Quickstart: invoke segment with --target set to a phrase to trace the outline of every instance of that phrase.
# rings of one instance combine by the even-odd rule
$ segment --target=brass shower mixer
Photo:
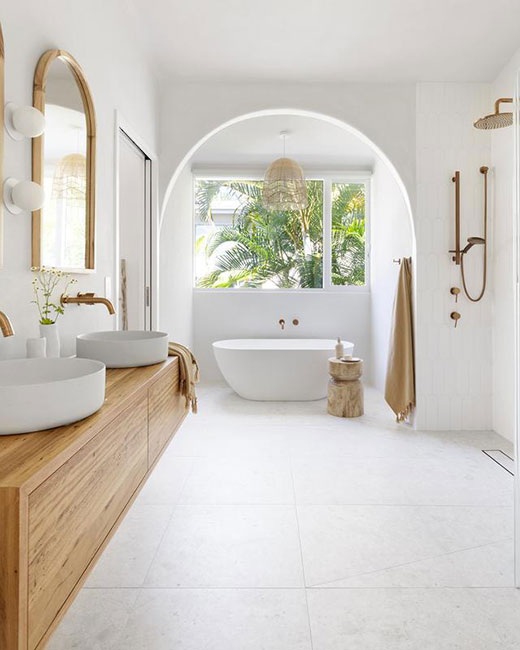
[[[455,311],[453,311],[452,313],[451,311],[450,317],[455,323],[455,328],[457,327],[458,321],[461,317],[461,315],[459,312]]]
[[[451,287],[450,292],[450,294],[455,296],[455,302],[458,302],[458,297],[461,291],[459,287]]]

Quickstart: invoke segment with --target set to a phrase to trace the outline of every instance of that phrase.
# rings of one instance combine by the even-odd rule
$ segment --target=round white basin
[[[103,363],[88,359],[59,358],[55,359],[19,359],[0,361],[0,435],[18,434],[53,428],[73,423],[90,415],[96,411],[103,405],[105,394],[105,367]]]
[[[134,367],[151,365],[164,361],[168,356],[168,333],[155,331],[127,330],[125,331],[107,331],[88,333],[77,336],[76,341],[76,352],[78,357],[98,360],[103,362],[109,368],[115,368]]]

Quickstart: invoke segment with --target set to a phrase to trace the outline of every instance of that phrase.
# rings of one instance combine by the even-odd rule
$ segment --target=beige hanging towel
[[[393,319],[389,350],[385,390],[385,399],[396,415],[397,422],[401,422],[409,417],[415,406],[415,385],[412,292],[411,258],[402,258],[393,310]]]
[[[180,380],[180,392],[185,397],[187,407],[191,406],[191,410],[195,415],[197,412],[197,398],[195,389],[195,385],[199,380],[199,370],[197,362],[191,351],[186,347],[178,343],[170,342],[168,350],[169,356],[173,356],[179,358]]]

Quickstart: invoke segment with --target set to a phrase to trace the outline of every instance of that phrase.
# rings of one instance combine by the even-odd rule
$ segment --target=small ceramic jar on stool
[[[364,414],[364,407],[363,386],[360,380],[363,369],[363,360],[356,358],[349,359],[343,361],[336,358],[329,358],[329,373],[331,377],[329,381],[328,390],[328,413],[338,417],[358,417]]]

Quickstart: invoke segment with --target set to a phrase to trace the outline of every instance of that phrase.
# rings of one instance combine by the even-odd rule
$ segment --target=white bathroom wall
[[[376,341],[384,340],[377,350],[383,356],[374,360],[380,375],[385,375],[389,325],[391,317],[394,285],[384,294],[389,261],[393,278],[396,270],[386,257],[392,254],[392,241],[396,251],[410,252],[412,244],[410,220],[401,190],[386,165],[379,160],[376,187],[380,189],[379,214],[373,214],[373,201],[370,200],[369,228],[376,237],[376,253],[380,262],[375,265],[376,295],[371,297],[368,289],[361,294],[356,290],[278,292],[222,290],[195,291],[194,344],[204,378],[215,379],[218,373],[211,349],[212,342],[218,339],[234,337],[343,337],[356,344],[356,354],[363,357],[365,381],[371,384],[373,364],[370,311],[372,298],[379,321],[376,325]],[[193,156],[175,184],[168,206],[162,234],[161,250],[163,274],[162,292],[163,328],[180,333],[189,322],[192,263],[190,258],[192,212],[189,167],[199,170],[242,170],[256,168],[256,174],[261,173],[280,152],[279,131],[289,130],[288,147],[291,155],[302,164],[309,178],[323,169],[339,176],[353,169],[370,174],[377,157],[371,149],[358,138],[323,120],[295,115],[270,115],[248,120],[229,126],[203,144]],[[288,326],[282,331],[277,323],[282,317]],[[291,323],[295,317],[301,322],[296,328]],[[373,219],[380,220],[374,234]]]
[[[247,113],[270,109],[292,109],[315,112],[343,120],[371,138],[396,164],[412,196],[415,170],[415,91],[411,84],[254,84],[199,84],[177,84],[164,91],[161,101],[161,150],[162,188],[164,192],[176,168],[186,155],[199,141],[225,122]],[[370,345],[369,294],[314,293],[263,293],[259,294],[194,292],[192,316],[188,300],[184,300],[175,320],[178,331],[187,331],[193,319],[194,347],[200,361],[204,376],[214,378],[218,373],[211,351],[211,342],[219,338],[281,335],[277,320],[283,316],[287,322],[296,316],[302,322],[298,328],[289,327],[283,334],[287,336],[333,337],[340,335],[356,343],[356,353],[366,359],[366,379],[371,375]],[[161,239],[166,238],[168,255],[178,256],[178,274],[191,274],[191,261],[184,260],[180,245],[183,238],[176,238],[170,222],[178,220],[178,213],[168,201],[161,231]],[[166,308],[164,301],[161,308],[171,314],[160,321],[165,328],[173,327],[174,304]],[[165,249],[161,240],[161,272],[171,276],[171,259],[164,259]],[[161,280],[161,295],[165,297],[163,280]],[[178,195],[176,182],[173,200]]]
[[[388,168],[383,162],[377,160],[374,167],[371,185],[372,192],[371,201],[371,285],[370,289],[371,323],[371,335],[372,383],[379,391],[384,391],[393,306],[397,280],[400,266],[392,260],[413,255],[413,236],[407,209],[403,195]]]
[[[163,88],[161,99],[161,185],[163,197],[170,180],[181,161],[200,140],[228,121],[253,112],[282,109],[293,109],[318,113],[343,121],[360,131],[379,147],[392,161],[408,190],[412,206],[414,202],[415,172],[415,84],[355,83],[333,84],[321,83],[259,83],[255,84],[225,83],[187,83],[179,82]]]
[[[44,3],[35,3],[28,0],[20,0],[2,5],[1,17],[5,43],[6,65],[5,100],[22,104],[31,104],[34,69],[41,54],[48,49],[59,48],[70,51],[83,68],[93,96],[97,123],[97,203],[96,226],[96,269],[94,273],[78,275],[78,289],[95,291],[104,296],[105,277],[114,277],[114,129],[116,108],[152,148],[156,148],[156,99],[153,72],[144,62],[144,58],[137,49],[125,15],[114,4],[100,0],[91,0],[85,3],[71,3],[64,0],[50,0]],[[17,336],[0,340],[0,357],[25,354],[25,337],[38,335],[37,312],[32,304],[30,263],[31,219],[29,214],[12,215],[6,212],[4,269],[0,270],[0,309],[10,316]],[[112,328],[116,322],[103,307],[69,306],[59,323],[65,353],[73,353],[75,335],[83,331]],[[31,141],[14,142],[6,135],[4,167],[5,175],[23,179],[31,176]]]
[[[221,377],[212,354],[211,344],[214,340],[233,338],[284,338],[335,338],[339,336],[346,340],[355,342],[355,354],[366,360],[366,375],[370,374],[370,321],[369,316],[370,298],[368,293],[360,292],[345,294],[334,292],[304,292],[262,291],[257,293],[234,291],[198,291],[194,292],[194,349],[200,363],[204,380],[213,380]],[[287,322],[283,332],[278,323],[281,317]],[[299,326],[293,326],[291,321],[295,318],[299,320]]]
[[[453,246],[453,186],[451,178],[455,169],[462,171],[462,234],[464,241],[469,235],[482,235],[482,178],[478,167],[491,164],[491,135],[473,129],[473,120],[492,109],[490,84],[437,83],[403,84],[346,84],[339,86],[319,84],[258,84],[254,85],[186,83],[166,89],[161,99],[162,177],[163,192],[181,160],[199,140],[225,122],[254,111],[285,108],[313,111],[340,119],[360,130],[385,152],[401,176],[408,190],[414,213],[417,259],[415,266],[417,302],[416,306],[417,426],[426,429],[489,429],[492,425],[492,285],[482,303],[474,304],[461,297],[457,305],[449,292],[451,286],[461,286],[459,269],[452,262],[448,249]],[[272,334],[282,305],[274,305],[267,294],[256,312],[243,296],[238,296],[234,306],[222,300],[208,306],[197,294],[194,298],[194,323],[205,318],[208,335],[213,325],[215,338],[221,337],[217,316],[221,310],[232,309],[244,327],[232,335],[246,335],[250,320],[262,319],[261,331]],[[471,288],[476,291],[480,276],[481,250],[473,250],[468,264]],[[463,317],[455,330],[449,316],[456,307]],[[384,339],[381,329],[373,338],[382,347]],[[383,375],[380,367],[373,373],[380,385]],[[199,340],[196,334],[194,341],[196,349]]]
[[[179,177],[167,207],[166,217],[160,239],[160,253],[161,267],[159,291],[160,306],[159,317],[159,329],[169,333],[170,339],[191,347],[193,343],[193,197],[193,178],[189,164]]]
[[[453,264],[448,249],[454,247],[454,188],[451,178],[456,169],[461,171],[461,231],[463,243],[468,236],[482,236],[482,177],[478,167],[491,164],[491,135],[472,127],[476,118],[491,111],[491,93],[489,84],[464,84],[422,83],[417,85],[417,207],[416,214],[417,258],[417,329],[420,335],[416,348],[418,416],[417,427],[428,429],[490,429],[492,425],[492,284],[481,302],[474,304],[461,295],[457,305],[450,293],[450,286],[461,286],[460,269]],[[470,288],[476,293],[480,282],[482,250],[472,249],[468,273]],[[460,311],[462,317],[456,329],[450,317],[452,310]]]
[[[513,267],[514,149],[513,127],[492,131],[493,203],[494,220],[493,229],[492,272],[492,284],[494,296],[493,357],[493,429],[511,441],[514,437],[514,378],[515,374],[513,348],[514,342],[514,290]],[[494,101],[500,97],[513,97],[515,92],[516,76],[520,67],[520,50],[513,57],[497,78],[493,86],[493,91],[488,112],[492,112]],[[511,111],[511,105],[502,104],[501,111]]]

